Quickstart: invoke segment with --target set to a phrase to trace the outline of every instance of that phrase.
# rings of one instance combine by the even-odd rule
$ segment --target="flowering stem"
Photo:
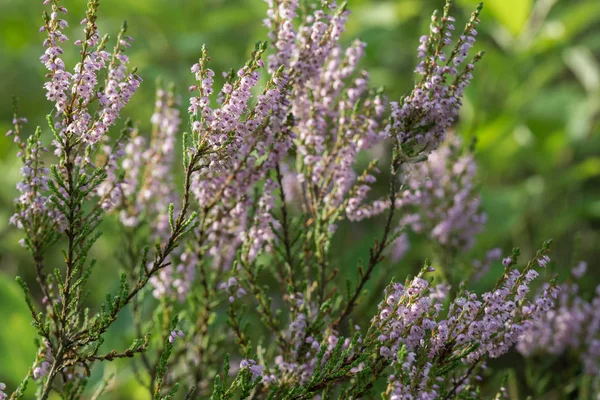
[[[281,209],[281,221],[283,241],[285,252],[285,261],[287,264],[289,276],[287,278],[287,283],[292,286],[292,291],[296,292],[295,286],[294,265],[292,253],[292,244],[290,236],[290,228],[288,218],[287,204],[282,180],[282,176],[279,164],[276,164],[276,177],[280,191]]]
[[[382,261],[382,254],[385,249],[389,245],[388,240],[392,227],[392,222],[394,217],[396,206],[396,198],[398,190],[397,174],[402,164],[401,159],[397,156],[397,152],[394,153],[391,170],[391,174],[389,183],[390,187],[389,195],[390,207],[388,212],[385,226],[380,241],[376,241],[375,245],[370,250],[369,264],[365,272],[360,274],[360,280],[353,294],[341,314],[332,325],[332,329],[336,329],[341,323],[341,322],[351,314],[365,285],[370,278],[372,273],[377,265]]]
[[[442,400],[448,400],[452,398],[455,394],[459,386],[463,384],[469,377],[473,372],[478,365],[480,361],[481,360],[477,360],[476,362],[471,365],[467,371],[460,380],[454,382],[454,384],[450,391],[444,396]]]

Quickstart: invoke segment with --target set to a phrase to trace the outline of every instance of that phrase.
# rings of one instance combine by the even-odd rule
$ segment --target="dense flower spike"
[[[64,62],[60,56],[64,53],[60,45],[68,40],[67,36],[62,33],[62,29],[66,28],[69,24],[64,20],[58,17],[67,13],[67,9],[59,5],[58,1],[48,1],[44,4],[52,3],[51,14],[44,13],[45,25],[40,28],[40,32],[46,32],[48,37],[44,42],[45,51],[40,60],[49,72],[47,76],[50,80],[44,84],[47,99],[55,103],[57,111],[62,112],[66,111],[68,104],[68,93],[72,80],[72,75],[66,70]]]
[[[466,251],[472,247],[476,234],[482,231],[487,217],[481,210],[480,199],[475,185],[476,173],[476,165],[472,154],[468,151],[462,152],[460,140],[455,137],[446,145],[431,153],[427,161],[416,165],[407,172],[408,178],[406,184],[407,188],[399,201],[406,214],[401,221],[401,225],[409,226],[414,232],[427,234],[434,241],[446,248],[458,251]]]
[[[8,135],[14,135],[14,140],[20,147],[19,155],[23,163],[21,170],[23,180],[16,186],[21,195],[15,199],[16,213],[11,217],[10,222],[26,232],[29,243],[23,242],[28,246],[32,246],[34,240],[43,242],[44,238],[48,239],[54,229],[62,232],[65,228],[65,217],[55,206],[49,197],[49,180],[50,170],[45,166],[42,156],[47,150],[43,145],[41,139],[41,130],[37,129],[34,134],[28,138],[27,143],[23,143],[20,136],[25,119],[18,117],[15,104],[14,130],[9,131]],[[41,236],[36,238],[36,234]]]
[[[103,157],[104,169],[106,173],[106,178],[98,187],[95,193],[100,199],[100,203],[103,210],[108,211],[112,210],[123,202],[123,183],[120,176],[122,160],[126,153],[126,144],[124,139],[129,137],[133,130],[129,127],[124,130],[123,135],[113,147],[107,143],[101,147]]]
[[[595,297],[589,301],[582,297],[579,292],[579,285],[574,282],[561,285],[556,309],[538,313],[537,317],[524,332],[517,345],[519,352],[525,356],[541,355],[545,353],[556,355],[570,353],[579,357],[581,364],[581,369],[587,374],[597,377],[600,372],[600,286],[596,287]],[[571,272],[575,280],[580,279],[585,273],[588,265],[584,262],[580,262]]]
[[[171,171],[175,163],[174,153],[176,140],[181,122],[179,115],[178,105],[173,92],[159,88],[156,95],[155,110],[151,118],[152,132],[150,142],[146,145],[144,136],[135,135],[126,148],[126,156],[123,167],[126,171],[121,191],[127,196],[130,203],[121,213],[122,222],[127,225],[137,225],[141,216],[148,218],[152,225],[152,235],[157,239],[167,238],[170,230],[167,211],[170,204],[179,204],[179,200],[172,180]]]
[[[455,119],[461,104],[462,95],[471,80],[475,62],[480,60],[482,53],[477,53],[471,61],[466,61],[470,49],[474,44],[477,33],[476,28],[482,3],[472,15],[463,32],[449,53],[445,52],[446,47],[452,44],[452,33],[454,29],[454,18],[449,15],[450,2],[447,2],[442,18],[433,15],[429,35],[421,37],[418,54],[421,61],[416,70],[421,78],[410,95],[402,99],[400,103],[392,103],[392,130],[402,145],[403,150],[407,156],[413,157],[433,151],[444,141],[447,129]]]
[[[81,47],[81,61],[75,65],[73,73],[69,73],[62,59],[63,49],[59,46],[69,39],[60,31],[69,24],[58,16],[67,12],[66,8],[60,5],[58,0],[52,0],[44,3],[51,3],[51,15],[45,14],[46,25],[40,29],[49,35],[44,44],[46,50],[41,59],[49,72],[46,76],[50,79],[44,84],[47,94],[46,98],[55,104],[57,120],[54,127],[56,131],[55,151],[58,155],[71,145],[67,142],[72,137],[83,139],[88,145],[93,145],[102,139],[108,130],[116,121],[122,108],[127,104],[141,82],[140,77],[127,70],[128,57],[124,53],[125,48],[129,46],[132,39],[125,35],[126,25],[120,31],[112,53],[105,50],[108,37],[101,38],[96,23],[99,0],[89,0],[87,7],[86,18],[80,22],[84,27],[84,39],[75,41],[75,45]],[[106,70],[107,77],[102,87],[98,88],[99,72]],[[98,110],[91,112],[91,102],[98,100]]]
[[[379,312],[373,321],[380,344],[379,353],[395,366],[396,372],[389,378],[390,399],[421,398],[436,398],[447,395],[441,390],[451,384],[451,376],[430,376],[431,368],[438,370],[448,363],[459,361],[463,364],[465,378],[460,387],[455,386],[452,390],[458,393],[468,389],[471,380],[475,378],[473,372],[486,357],[495,358],[507,352],[530,326],[542,315],[550,310],[558,291],[557,286],[549,285],[543,293],[531,303],[525,299],[531,283],[538,275],[534,267],[547,256],[543,250],[521,271],[507,268],[505,275],[499,280],[494,291],[485,293],[481,297],[466,290],[450,303],[447,313],[443,312],[445,295],[438,296],[439,288],[434,288],[424,279],[423,272],[405,285],[395,283],[387,288],[384,301],[379,305]]]
[[[427,160],[415,165],[407,165],[404,170],[404,190],[396,196],[395,205],[402,213],[399,230],[404,230],[400,236],[392,245],[392,258],[397,261],[402,258],[409,248],[407,230],[425,236],[445,253],[440,255],[446,263],[449,255],[464,253],[471,249],[477,235],[485,228],[486,216],[482,209],[476,180],[477,169],[472,149],[464,149],[458,136],[453,136],[442,146],[430,154]],[[369,203],[356,201],[358,205],[348,217],[352,220],[360,220],[376,216],[389,210],[391,203],[390,199],[380,199]],[[492,262],[499,258],[498,254],[499,250],[491,250],[482,261],[475,262],[473,266],[477,269],[475,279],[481,277],[487,270]],[[364,193],[368,191],[368,187],[363,185],[358,188]],[[348,205],[352,206],[354,199]]]
[[[461,251],[470,249],[477,233],[482,230],[487,217],[481,210],[480,201],[475,181],[477,170],[474,158],[471,150],[462,148],[461,140],[455,135],[445,145],[431,153],[426,161],[406,167],[405,189],[396,199],[396,206],[404,211],[405,215],[401,222],[402,226],[410,227],[415,233],[426,233],[433,240],[443,246]],[[354,219],[358,220],[375,216],[390,208],[390,200],[378,200],[358,208],[354,213]]]
[[[119,151],[124,153],[122,165],[124,172],[122,179],[117,178],[111,162],[121,154],[108,151],[109,163],[107,163],[108,178],[100,185],[98,194],[104,199],[103,206],[105,210],[118,209],[122,224],[128,227],[137,227],[146,222],[150,225],[152,241],[166,240],[170,235],[169,207],[181,204],[171,174],[175,161],[174,154],[176,141],[181,121],[177,100],[172,89],[168,90],[159,87],[156,95],[155,110],[151,118],[152,128],[151,140],[147,141],[136,129],[131,134],[131,139],[124,149]],[[182,297],[185,292],[179,272],[183,272],[184,256],[181,265],[175,268],[171,265],[164,268],[150,280],[155,287],[156,297],[173,293],[174,285]],[[122,143],[117,142],[118,149],[122,148]],[[189,281],[185,279],[189,286]]]
[[[268,246],[271,245],[276,238],[273,228],[277,228],[278,221],[273,218],[270,211],[274,208],[275,192],[279,187],[271,179],[267,179],[262,189],[263,193],[258,202],[254,217],[254,221],[245,234],[244,243],[246,249],[245,254],[246,262],[250,262],[254,260],[258,254],[260,250],[264,248],[268,252]]]

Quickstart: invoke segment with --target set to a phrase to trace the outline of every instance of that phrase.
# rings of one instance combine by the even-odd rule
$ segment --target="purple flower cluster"
[[[192,251],[185,251],[179,257],[179,263],[175,264],[176,266],[169,265],[164,268],[156,275],[151,278],[150,281],[154,288],[153,293],[154,297],[159,298],[167,296],[170,297],[175,296],[179,302],[184,302],[192,288],[196,274],[197,265],[199,261],[196,252]],[[175,260],[175,256],[170,258]]]
[[[103,210],[108,211],[112,210],[123,201],[123,189],[120,184],[121,177],[119,176],[122,160],[126,153],[125,150],[126,145],[122,139],[113,146],[107,143],[100,147],[104,158],[104,169],[106,172],[106,179],[96,189],[95,193],[100,199],[100,204]]]
[[[44,42],[45,51],[43,56],[39,58],[49,72],[50,81],[45,83],[46,95],[47,99],[55,103],[57,111],[66,111],[68,104],[68,92],[71,84],[72,78],[71,74],[66,71],[65,64],[61,57],[64,52],[60,45],[67,41],[68,37],[62,33],[62,29],[66,28],[68,25],[67,21],[59,18],[59,14],[66,14],[68,10],[64,7],[59,5],[58,1],[44,0],[45,5],[52,3],[52,10],[50,15],[46,17],[46,24],[40,28],[40,32],[47,32],[48,37]]]
[[[395,366],[397,373],[391,379],[395,398],[404,399],[407,395],[435,398],[440,395],[439,389],[447,377],[434,377],[429,374],[432,368],[438,368],[453,360],[459,360],[466,366],[476,365],[488,357],[495,358],[507,352],[534,323],[542,315],[550,311],[559,289],[552,284],[532,302],[524,296],[529,292],[531,282],[539,275],[533,267],[548,256],[541,253],[521,271],[509,268],[493,290],[480,296],[467,290],[459,294],[444,311],[444,288],[434,288],[421,274],[405,285],[394,283],[386,289],[385,299],[379,306],[379,312],[372,322],[379,333],[378,339],[380,343],[379,353]]]
[[[44,351],[38,359],[37,364],[32,371],[32,375],[35,380],[39,380],[47,375],[53,359],[53,357],[50,345],[46,342],[44,347]]]
[[[0,382],[0,400],[5,400],[7,398],[7,394],[3,391],[6,389],[6,385],[5,384]]]
[[[583,371],[588,374],[597,376],[600,372],[600,286],[596,287],[595,295],[591,300],[587,300],[579,294],[579,285],[575,282],[561,284],[556,308],[540,314],[536,320],[525,330],[517,345],[517,350],[525,356],[529,356],[546,354],[559,355],[570,353],[579,357]],[[584,275],[587,268],[587,263],[581,262],[571,271],[575,281]]]
[[[155,240],[167,238],[170,231],[167,211],[170,204],[179,204],[179,199],[173,183],[172,170],[174,166],[174,148],[181,121],[174,94],[160,88],[157,92],[155,106],[155,111],[151,118],[152,126],[152,133],[149,143],[140,134],[135,134],[125,148],[125,156],[123,162],[123,168],[126,174],[122,182],[108,183],[115,185],[113,201],[121,200],[113,203],[113,207],[121,206],[120,215],[122,223],[127,226],[137,226],[142,218],[147,218],[151,223],[152,235]]]
[[[332,332],[324,335],[322,339],[316,337],[308,334],[307,329],[309,325],[306,314],[300,313],[295,320],[291,322],[287,331],[286,335],[294,345],[292,353],[287,356],[281,355],[277,355],[274,360],[274,366],[269,370],[270,374],[268,383],[274,382],[276,384],[292,378],[302,384],[309,382],[314,373],[320,369],[330,358],[340,339],[336,332]],[[346,338],[341,345],[342,350],[348,350],[350,347],[350,339]],[[353,354],[350,349],[349,356]],[[360,370],[357,368],[354,374]]]
[[[391,134],[392,126],[383,120],[388,101],[379,93],[368,88],[368,73],[358,70],[358,64],[365,51],[365,44],[357,40],[345,49],[339,43],[349,11],[329,1],[326,8],[313,10],[302,19],[298,18],[297,1],[269,1],[268,19],[264,22],[270,27],[275,50],[268,60],[269,79],[261,94],[255,96],[251,93],[257,86],[264,68],[262,56],[266,46],[259,45],[248,62],[234,74],[224,74],[225,82],[213,102],[215,72],[210,69],[208,52],[204,48],[197,63],[190,67],[196,81],[189,89],[192,93],[188,109],[191,117],[191,145],[186,156],[191,158],[196,148],[204,150],[197,169],[190,177],[190,187],[202,216],[202,223],[181,256],[181,262],[168,264],[152,280],[157,297],[176,294],[183,300],[195,276],[196,248],[205,244],[215,270],[225,270],[231,267],[239,249],[243,248],[245,262],[253,262],[260,253],[269,250],[276,238],[277,221],[271,214],[275,198],[274,192],[282,189],[267,175],[276,167],[283,163],[289,149],[294,147],[297,159],[296,169],[285,171],[283,185],[297,190],[285,190],[287,196],[294,195],[302,201],[302,207],[312,212],[326,233],[334,232],[342,212],[353,221],[369,216],[365,204],[377,171],[373,162],[358,176],[354,169],[360,152],[371,149]],[[141,217],[149,218],[159,239],[168,233],[168,219],[164,210],[171,203],[176,204],[167,171],[172,161],[165,150],[156,148],[155,143],[171,148],[180,120],[175,108],[160,106],[165,102],[159,94],[153,121],[161,134],[148,148],[142,136],[133,132],[130,142],[107,152],[109,179],[99,188],[106,210],[119,205],[122,223],[127,226],[138,226]],[[115,182],[117,161],[123,152],[125,177],[122,182]],[[254,201],[251,193],[264,179],[263,196]],[[381,202],[381,211],[387,207]]]
[[[467,251],[473,246],[475,235],[482,231],[487,217],[482,211],[478,191],[475,185],[476,173],[476,164],[471,153],[461,154],[460,141],[456,138],[446,145],[431,153],[427,161],[412,167],[409,172],[406,184],[407,188],[403,193],[399,202],[402,208],[406,213],[399,224],[409,226],[415,233],[423,233],[442,246],[460,251]]]
[[[260,77],[260,71],[264,66],[261,57],[265,46],[259,46],[250,61],[233,76],[228,76],[219,96],[220,106],[214,109],[210,106],[210,96],[213,92],[213,71],[207,68],[208,54],[204,49],[201,59],[191,68],[199,84],[190,87],[199,94],[191,98],[189,110],[193,118],[192,131],[198,146],[208,148],[207,155],[202,161],[205,167],[192,177],[192,189],[199,206],[206,214],[205,220],[206,238],[211,244],[207,254],[213,257],[215,265],[229,268],[237,250],[245,241],[255,242],[248,250],[251,259],[255,259],[260,244],[271,240],[268,212],[272,206],[272,198],[269,194],[260,200],[261,218],[253,222],[248,221],[252,203],[250,192],[280,161],[291,145],[292,134],[285,125],[288,103],[286,99],[288,78],[282,71],[273,72],[263,92],[254,98],[255,102],[251,104],[252,90],[257,84]],[[264,190],[269,193],[276,189],[268,179]]]
[[[427,160],[416,164],[409,164],[404,169],[404,190],[398,194],[395,206],[402,212],[403,216],[400,221],[400,229],[409,229],[416,233],[425,235],[432,241],[448,251],[465,252],[473,246],[476,235],[483,230],[486,220],[486,216],[482,209],[476,181],[477,167],[472,152],[462,148],[459,136],[453,136],[447,143],[430,153]],[[378,215],[390,208],[390,200],[377,200],[369,203],[357,201],[350,220],[360,220]],[[392,256],[395,261],[401,259],[409,248],[408,236],[404,231],[392,246]],[[478,266],[478,270],[486,270],[495,257],[498,251],[491,251],[485,261]],[[359,196],[364,199],[369,186],[363,185],[359,187]],[[349,208],[353,206],[354,198],[349,203]]]
[[[445,9],[444,15],[440,18],[433,16],[429,35],[421,37],[418,53],[421,60],[415,72],[422,76],[410,95],[402,99],[400,103],[393,102],[391,106],[392,112],[392,130],[400,142],[407,156],[414,157],[420,154],[427,154],[437,148],[445,139],[446,131],[454,121],[462,102],[462,95],[471,80],[475,62],[482,56],[478,53],[471,62],[464,63],[477,35],[476,26],[479,22],[478,15],[482,7],[478,7],[467,24],[462,35],[458,39],[450,53],[446,54],[444,48],[452,44],[452,37],[454,18],[448,15],[448,8]]]
[[[324,366],[330,359],[334,351],[339,344],[342,350],[347,350],[350,357],[355,353],[350,347],[352,340],[340,338],[337,331],[329,329],[323,332],[315,331],[313,327],[316,321],[321,315],[315,302],[308,303],[302,293],[296,293],[289,296],[289,306],[291,310],[291,320],[286,329],[282,330],[282,339],[285,344],[283,349],[275,354],[273,358],[273,363],[264,365],[263,383],[267,386],[275,386],[293,381],[303,384],[309,382],[314,373]],[[356,367],[353,373],[359,372],[360,368]],[[360,327],[355,327],[355,331],[359,331]],[[362,343],[362,339],[358,339],[358,343]],[[328,319],[332,316],[324,316]]]
[[[180,338],[184,338],[185,336],[184,332],[180,330],[172,330],[168,338],[169,343],[173,343],[173,341],[179,337]]]
[[[251,359],[243,359],[240,363],[240,369],[245,369],[249,370],[252,376],[252,380],[256,381],[257,379],[262,378],[263,378],[264,368],[262,365],[258,364],[255,360]]]
[[[273,54],[269,55],[268,62],[269,71],[274,72],[281,66],[289,67],[291,58],[297,51],[296,40],[297,36],[297,32],[294,26],[294,21],[297,15],[298,1],[296,0],[283,1],[275,0],[266,0],[269,8],[267,15],[269,17],[264,20],[264,25],[270,29],[269,38],[277,51]]]
[[[244,234],[244,245],[246,246],[245,257],[245,262],[252,262],[257,256],[261,250],[269,251],[271,245],[277,238],[273,230],[278,228],[279,222],[272,216],[271,211],[275,204],[275,193],[279,188],[277,183],[268,178],[262,188],[262,194],[257,203],[257,209],[255,210],[253,222]]]
[[[219,289],[224,290],[229,294],[228,299],[231,304],[237,299],[243,297],[247,293],[245,289],[239,284],[238,280],[234,277],[230,277],[227,282],[223,282],[219,284]]]
[[[344,207],[349,218],[356,219],[356,214],[370,189],[369,184],[374,183],[374,177],[366,174],[363,182],[357,182],[357,175],[354,170],[359,152],[369,149],[390,135],[382,119],[387,104],[384,97],[370,90],[368,86],[369,77],[365,71],[357,71],[358,64],[364,53],[366,45],[358,40],[345,50],[339,43],[349,12],[334,1],[328,3],[326,8],[315,10],[299,21],[295,21],[298,3],[294,1],[267,1],[270,6],[266,23],[271,29],[271,36],[276,52],[269,58],[269,67],[273,70],[282,66],[288,69],[293,84],[291,96],[291,111],[296,121],[297,179],[303,193],[301,197],[307,209],[314,210],[323,203],[323,215],[334,214],[338,208]],[[335,230],[335,225],[331,221],[326,224],[328,230]]]
[[[99,186],[96,191],[104,210],[109,211],[115,210],[119,212],[121,223],[127,227],[137,227],[144,222],[149,222],[151,240],[156,241],[166,240],[171,232],[168,209],[171,204],[178,208],[180,200],[174,185],[173,176],[175,144],[181,121],[177,100],[173,92],[159,87],[156,94],[155,109],[151,119],[152,129],[149,141],[136,129],[129,129],[125,136],[118,140],[113,149],[108,145],[104,146],[104,163],[107,177]],[[189,262],[193,257],[193,253],[181,256],[181,263],[176,266],[169,265],[152,277],[151,282],[155,288],[154,293],[156,297],[172,294],[174,289],[180,299],[184,299],[192,280]]]
[[[83,139],[89,146],[99,142],[118,117],[122,108],[127,104],[141,82],[140,78],[127,70],[128,57],[124,53],[125,48],[130,46],[131,38],[124,36],[125,27],[121,30],[112,54],[105,50],[106,38],[101,39],[96,24],[96,12],[99,4],[97,0],[89,2],[86,18],[80,22],[84,27],[84,39],[75,41],[75,45],[81,47],[81,60],[75,67],[73,73],[69,73],[61,57],[63,53],[62,44],[69,39],[61,31],[69,24],[64,20],[59,18],[59,14],[67,14],[67,9],[59,4],[59,0],[46,0],[44,4],[51,4],[51,14],[46,16],[46,24],[39,30],[47,33],[48,38],[44,41],[45,53],[40,59],[48,71],[48,81],[44,84],[47,99],[55,104],[56,114],[60,119],[55,123],[55,128],[62,139],[55,141],[56,153],[60,154],[64,149],[66,138],[73,136]],[[98,75],[101,70],[106,70],[107,77],[102,88],[98,88]],[[92,115],[89,106],[93,100],[98,100],[98,110]]]
[[[45,165],[41,154],[47,151],[41,140],[39,129],[29,137],[27,144],[23,143],[19,135],[24,119],[15,118],[15,129],[8,132],[8,136],[14,134],[14,141],[19,144],[20,149],[18,156],[22,159],[23,165],[21,169],[22,181],[17,184],[20,195],[15,199],[16,213],[11,217],[10,223],[25,231],[32,238],[39,230],[43,231],[47,228],[56,229],[61,232],[65,229],[65,217],[56,209],[48,195],[50,170]]]

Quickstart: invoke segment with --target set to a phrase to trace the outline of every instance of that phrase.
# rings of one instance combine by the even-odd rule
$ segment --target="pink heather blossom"
[[[50,79],[44,84],[47,99],[55,105],[57,118],[55,128],[63,139],[72,136],[80,137],[90,145],[98,143],[118,118],[122,108],[127,104],[141,82],[140,78],[127,69],[128,58],[124,53],[124,49],[129,46],[129,37],[123,37],[124,29],[120,32],[112,54],[104,50],[104,44],[97,29],[94,16],[98,4],[93,5],[88,18],[82,21],[85,39],[75,41],[76,46],[81,46],[83,54],[82,61],[76,64],[72,73],[68,71],[61,57],[63,50],[60,45],[69,39],[61,32],[67,25],[66,21],[59,18],[57,11],[66,14],[66,9],[53,2],[50,17],[42,31],[45,31],[48,37],[44,42],[45,52],[40,60],[49,72],[46,76]],[[102,85],[105,89],[99,90],[98,73],[105,70],[108,78]],[[90,103],[97,99],[100,106],[97,115],[93,118]],[[61,154],[64,143],[55,140],[56,153]]]
[[[378,314],[371,320],[379,332],[380,356],[386,358],[402,372],[403,379],[390,377],[395,398],[402,399],[410,393],[424,393],[425,398],[435,398],[438,394],[431,386],[437,379],[428,375],[433,362],[443,362],[449,354],[463,354],[462,362],[471,365],[486,357],[495,358],[505,353],[520,340],[523,334],[534,326],[537,319],[550,311],[558,289],[550,284],[533,302],[526,299],[525,295],[529,290],[529,285],[534,276],[530,265],[523,271],[513,269],[501,280],[496,290],[479,295],[466,291],[452,302],[443,313],[445,296],[439,297],[427,280],[423,279],[423,272],[405,285],[394,283],[387,288],[384,299],[379,305]],[[427,355],[428,362],[424,364],[415,364],[417,351]],[[422,383],[415,388],[411,383],[416,379]],[[534,260],[538,261],[546,256],[541,255]],[[441,381],[447,378],[439,377]]]
[[[570,353],[578,357],[580,361],[580,369],[585,373],[596,377],[599,372],[600,358],[600,286],[597,287],[594,297],[590,300],[581,294],[577,282],[560,284],[556,308],[549,308],[541,299],[533,312],[535,318],[527,327],[519,339],[517,350],[526,357],[545,354],[560,355]],[[574,277],[579,280],[585,273],[585,262],[580,262],[574,269]],[[547,291],[549,287],[545,287],[541,295]]]
[[[185,337],[185,334],[180,330],[172,330],[168,338],[169,342],[172,343],[173,343],[173,341],[179,337],[181,338]]]

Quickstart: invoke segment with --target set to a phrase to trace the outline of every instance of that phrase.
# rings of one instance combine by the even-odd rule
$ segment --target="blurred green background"
[[[473,257],[480,256],[489,248],[500,247],[507,252],[514,246],[520,246],[525,256],[531,255],[547,237],[555,240],[552,271],[564,276],[577,259],[590,262],[588,291],[600,281],[596,261],[600,255],[600,0],[487,0],[482,14],[477,49],[485,49],[486,56],[476,69],[474,82],[468,90],[456,129],[464,138],[478,137],[477,154],[484,207],[489,217],[486,231],[480,237]],[[102,33],[116,33],[124,19],[128,20],[129,32],[136,40],[129,53],[145,83],[124,112],[145,127],[149,126],[156,77],[175,82],[185,102],[187,90],[193,79],[188,67],[196,61],[203,43],[210,49],[213,69],[218,72],[242,65],[257,40],[265,39],[266,29],[261,25],[267,5],[257,0],[101,0],[99,25]],[[426,32],[432,10],[443,7],[443,0],[405,0],[387,1],[349,0],[349,7],[353,11],[344,40],[349,43],[355,36],[369,44],[362,66],[370,71],[373,86],[385,86],[390,99],[397,99],[412,87],[418,37]],[[18,244],[20,233],[8,225],[20,169],[11,139],[0,136],[0,334],[0,380],[13,388],[33,360],[33,330],[13,276],[19,274],[34,282],[28,256]],[[44,68],[38,61],[41,51],[42,0],[0,0],[0,132],[10,129],[12,94],[20,98],[22,114],[30,119],[29,128],[43,124],[44,116],[52,110],[42,91]],[[119,245],[117,231],[109,225],[95,250],[99,263],[93,285],[99,300],[115,285],[116,267],[111,259]],[[66,31],[72,39],[81,37],[79,24],[86,3],[82,0],[64,0],[72,27]],[[127,344],[128,322],[121,318],[108,339],[108,346]],[[477,1],[457,0],[453,13],[458,25],[465,22]],[[346,247],[341,259],[350,261],[365,256],[370,240]],[[118,390],[124,398],[136,398],[136,387],[132,384]],[[411,259],[394,267],[397,277],[413,268]],[[418,251],[411,255],[413,262],[426,254]],[[116,363],[98,374],[119,368]],[[73,61],[74,52],[67,51],[67,60]],[[375,228],[367,224],[364,228],[367,233]]]

